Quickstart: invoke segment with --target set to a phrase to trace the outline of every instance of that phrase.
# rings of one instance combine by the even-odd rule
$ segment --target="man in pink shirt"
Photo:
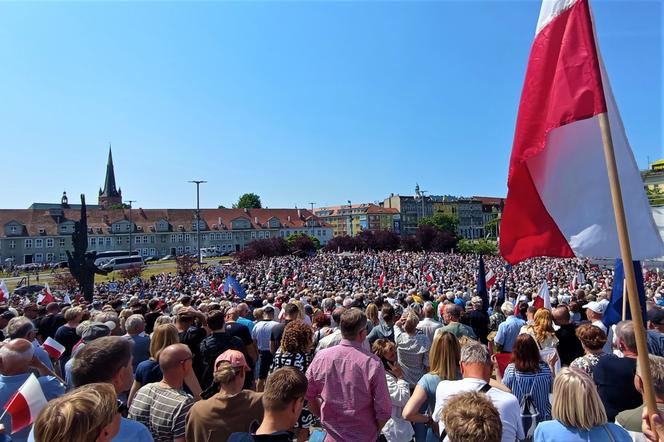
[[[379,358],[366,351],[362,346],[367,334],[367,318],[358,308],[350,308],[341,315],[340,328],[343,339],[339,345],[325,349],[317,353],[307,372],[308,386],[306,397],[309,409],[316,415],[320,416],[323,428],[327,431],[326,442],[375,442],[383,426],[391,418],[391,403],[384,368]]]

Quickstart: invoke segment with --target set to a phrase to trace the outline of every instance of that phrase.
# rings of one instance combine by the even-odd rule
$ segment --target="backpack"
[[[532,442],[536,426],[537,426],[539,416],[539,412],[535,404],[534,399],[532,394],[535,383],[535,379],[534,378],[529,393],[525,394],[521,400],[520,405],[522,426],[524,431],[525,438],[520,441],[524,442]]]

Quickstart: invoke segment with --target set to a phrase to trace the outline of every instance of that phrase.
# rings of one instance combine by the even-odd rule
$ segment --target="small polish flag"
[[[532,305],[537,308],[545,308],[551,311],[551,304],[549,290],[547,283],[545,279],[537,295],[533,300]]]
[[[495,284],[496,280],[496,276],[492,270],[490,270],[485,274],[486,284],[487,288],[489,288]]]
[[[385,272],[382,272],[379,277],[378,282],[379,288],[380,286],[381,290],[384,284],[385,276]]]
[[[10,293],[8,288],[4,280],[5,279],[1,280],[0,281],[0,301],[4,301],[9,299]]]
[[[9,400],[4,407],[6,411],[11,415],[11,427],[12,425],[11,435],[27,427],[34,422],[35,419],[47,402],[39,382],[35,375],[31,374],[28,378],[15,394]]]
[[[47,352],[50,358],[55,359],[59,359],[65,350],[64,346],[54,339],[49,336],[44,342],[41,347]]]
[[[429,283],[430,282],[433,280],[433,276],[432,273],[428,273],[426,277],[426,279]]]
[[[55,299],[50,290],[50,289],[47,282],[44,289],[44,294],[39,296],[37,300],[38,304],[45,305],[55,301]]]

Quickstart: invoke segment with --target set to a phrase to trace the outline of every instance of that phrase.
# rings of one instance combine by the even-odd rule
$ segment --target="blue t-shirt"
[[[29,377],[31,373],[24,373],[24,374],[8,376],[0,375],[0,404],[6,404],[10,397],[14,395]],[[64,394],[64,387],[57,378],[50,376],[42,376],[37,378],[47,401],[49,401]],[[5,425],[5,434],[11,434],[11,440],[14,442],[27,442],[31,426],[27,427],[16,433],[12,434],[11,417],[7,412],[1,422]]]
[[[417,384],[426,392],[427,398],[427,408],[431,414],[435,408],[436,395],[436,391],[437,387],[441,380],[439,376],[431,373],[427,373],[421,377]]]
[[[159,382],[163,379],[163,375],[158,362],[153,360],[148,359],[138,364],[135,374],[135,380],[141,384],[145,385],[149,383]]]
[[[148,360],[150,357],[150,338],[147,336],[139,334],[133,336],[129,335],[125,335],[126,338],[133,341],[132,352],[132,368],[134,372],[135,372],[139,363]]]
[[[568,427],[556,420],[541,422],[537,427],[534,434],[534,442],[585,442],[589,441],[596,442],[631,442],[632,438],[626,430],[612,423],[607,423],[606,426],[596,426],[589,430],[586,430]],[[609,435],[607,430],[611,432],[613,439]]]

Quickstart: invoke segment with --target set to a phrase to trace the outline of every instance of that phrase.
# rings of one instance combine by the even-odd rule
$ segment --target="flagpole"
[[[627,293],[635,334],[639,364],[642,368],[640,372],[643,383],[643,393],[645,405],[647,406],[650,417],[657,413],[657,408],[651,374],[645,330],[643,322],[637,288],[630,243],[621,190],[609,120],[607,112],[603,112],[598,115],[599,124],[603,143],[604,152],[608,175],[621,255],[624,270]]]
[[[622,296],[623,294],[622,301],[622,321],[626,320],[627,301],[626,294],[626,286],[625,279],[623,279],[623,291]]]

